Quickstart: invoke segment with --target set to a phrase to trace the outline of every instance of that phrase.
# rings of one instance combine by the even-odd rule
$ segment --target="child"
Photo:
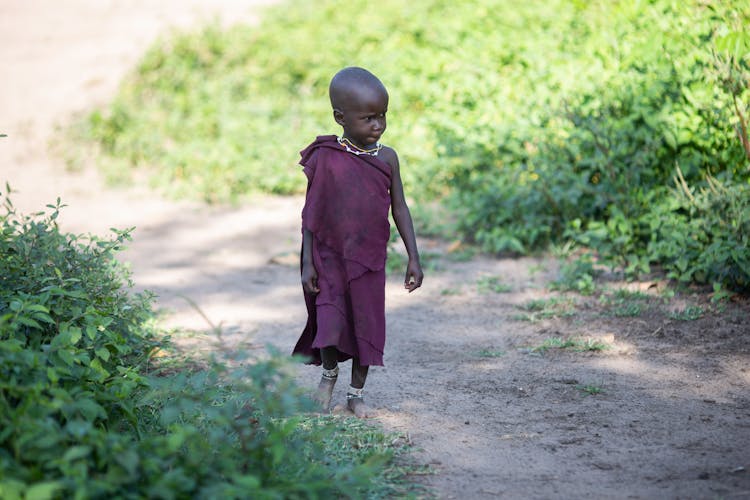
[[[301,153],[301,164],[308,179],[307,195],[302,213],[303,239],[301,265],[301,278],[308,314],[307,324],[293,352],[308,357],[312,364],[323,364],[323,373],[316,395],[324,410],[328,409],[338,374],[338,363],[352,358],[351,384],[347,394],[347,407],[360,419],[372,414],[362,398],[369,365],[381,365],[385,340],[385,262],[390,233],[388,217],[389,206],[409,256],[404,286],[410,292],[420,287],[423,279],[411,216],[405,200],[396,151],[378,142],[385,130],[389,95],[380,80],[364,68],[350,67],[337,72],[330,83],[329,93],[335,121],[344,129],[341,136],[320,136]]]

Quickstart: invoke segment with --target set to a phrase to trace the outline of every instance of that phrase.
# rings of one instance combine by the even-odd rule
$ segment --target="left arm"
[[[408,206],[405,199],[403,186],[401,178],[397,154],[390,148],[383,148],[384,159],[391,167],[391,187],[390,191],[392,215],[399,233],[404,243],[408,256],[408,261],[405,278],[404,286],[410,293],[422,285],[423,273],[420,262],[413,223]]]

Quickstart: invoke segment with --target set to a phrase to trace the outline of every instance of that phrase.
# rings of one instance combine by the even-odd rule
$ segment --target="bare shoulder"
[[[392,148],[384,145],[380,151],[379,150],[378,156],[381,160],[389,164],[393,168],[398,168],[399,165],[398,156],[395,150]]]

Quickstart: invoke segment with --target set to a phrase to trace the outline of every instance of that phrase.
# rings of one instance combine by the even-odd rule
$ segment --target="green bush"
[[[333,73],[345,65],[366,65],[381,77],[391,91],[391,122],[385,141],[399,151],[404,163],[403,171],[412,195],[443,193],[463,176],[477,147],[494,153],[499,143],[510,153],[523,153],[522,140],[546,119],[549,106],[559,104],[561,97],[596,89],[603,70],[614,71],[599,59],[614,58],[610,32],[600,33],[612,21],[608,2],[533,1],[521,3],[504,0],[462,3],[433,0],[368,2],[357,0],[342,7],[339,1],[317,2],[290,1],[268,10],[260,27],[236,26],[224,31],[212,25],[197,33],[178,33],[161,41],[149,50],[110,106],[91,115],[83,127],[113,162],[112,169],[127,173],[133,168],[148,168],[160,186],[212,200],[224,200],[258,190],[282,193],[303,191],[304,180],[295,166],[299,151],[317,134],[339,132],[328,106],[327,85]],[[367,19],[351,31],[352,19]]]
[[[313,4],[294,0],[269,9],[259,27],[237,26],[224,31],[212,25],[197,33],[180,33],[156,43],[124,84],[113,105],[92,114],[82,128],[104,153],[102,162],[125,177],[138,168],[146,169],[161,188],[211,201],[233,200],[255,190],[278,193],[303,192],[304,180],[295,166],[298,152],[316,134],[339,132],[331,117],[325,90],[334,71],[351,64],[366,65],[382,78],[391,91],[391,121],[385,141],[400,152],[407,193],[422,203],[436,201],[451,210],[456,230],[491,253],[530,253],[569,238],[586,242],[606,260],[633,277],[659,263],[665,249],[653,245],[652,219],[674,213],[674,175],[678,167],[691,190],[709,190],[709,176],[731,192],[748,183],[747,82],[750,12],[743,1],[718,2],[654,0],[634,2],[527,1],[490,0],[460,3],[434,0],[368,2],[324,0]],[[719,261],[687,267],[723,267]],[[695,272],[693,278],[729,274]],[[704,213],[717,222],[727,213]]]
[[[0,499],[92,498],[310,498],[378,495],[405,489],[396,483],[407,473],[392,464],[399,451],[383,433],[368,431],[369,442],[357,444],[362,432],[328,419],[316,419],[304,415],[311,407],[293,383],[287,360],[273,354],[262,360],[243,359],[238,353],[215,359],[207,370],[161,373],[151,358],[155,349],[168,347],[165,340],[158,338],[151,326],[150,296],[129,294],[129,275],[113,256],[128,238],[128,231],[117,232],[111,241],[59,233],[56,224],[60,202],[48,214],[18,215],[6,196],[0,220]]]

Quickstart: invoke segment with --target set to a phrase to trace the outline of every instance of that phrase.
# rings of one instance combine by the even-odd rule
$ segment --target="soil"
[[[548,299],[562,295],[548,289],[558,270],[553,258],[494,259],[482,255],[461,260],[462,253],[446,243],[421,239],[427,277],[421,290],[406,295],[399,273],[391,273],[387,287],[388,340],[384,368],[372,368],[366,398],[376,410],[375,423],[409,438],[416,461],[429,465],[432,474],[417,477],[440,498],[750,498],[750,303],[743,297],[716,305],[702,290],[664,300],[664,282],[605,283],[611,290],[623,287],[645,294],[619,304],[573,295],[574,308],[554,307]],[[204,316],[223,329],[222,341],[232,346],[259,349],[268,343],[289,352],[304,324],[305,316],[297,268],[301,198],[258,197],[239,207],[211,207],[192,202],[166,200],[144,187],[111,188],[86,164],[69,171],[59,154],[51,154],[47,144],[58,135],[55,127],[74,115],[105,103],[114,94],[118,82],[157,35],[171,28],[190,26],[214,16],[223,22],[256,22],[261,2],[174,0],[164,1],[38,0],[26,2],[0,2],[0,65],[7,70],[0,82],[0,134],[0,181],[8,181],[17,192],[11,198],[20,211],[35,212],[59,197],[68,205],[59,222],[64,231],[106,235],[109,227],[136,227],[132,244],[121,258],[131,264],[137,288],[155,290],[168,326],[187,332],[177,335],[180,345],[194,353],[216,348]],[[542,349],[555,339],[581,339],[605,343],[608,350]],[[318,383],[318,368],[299,366],[299,381],[312,389]],[[334,393],[335,411],[342,414],[346,383],[339,383]],[[702,307],[700,319],[684,319],[687,307]]]

